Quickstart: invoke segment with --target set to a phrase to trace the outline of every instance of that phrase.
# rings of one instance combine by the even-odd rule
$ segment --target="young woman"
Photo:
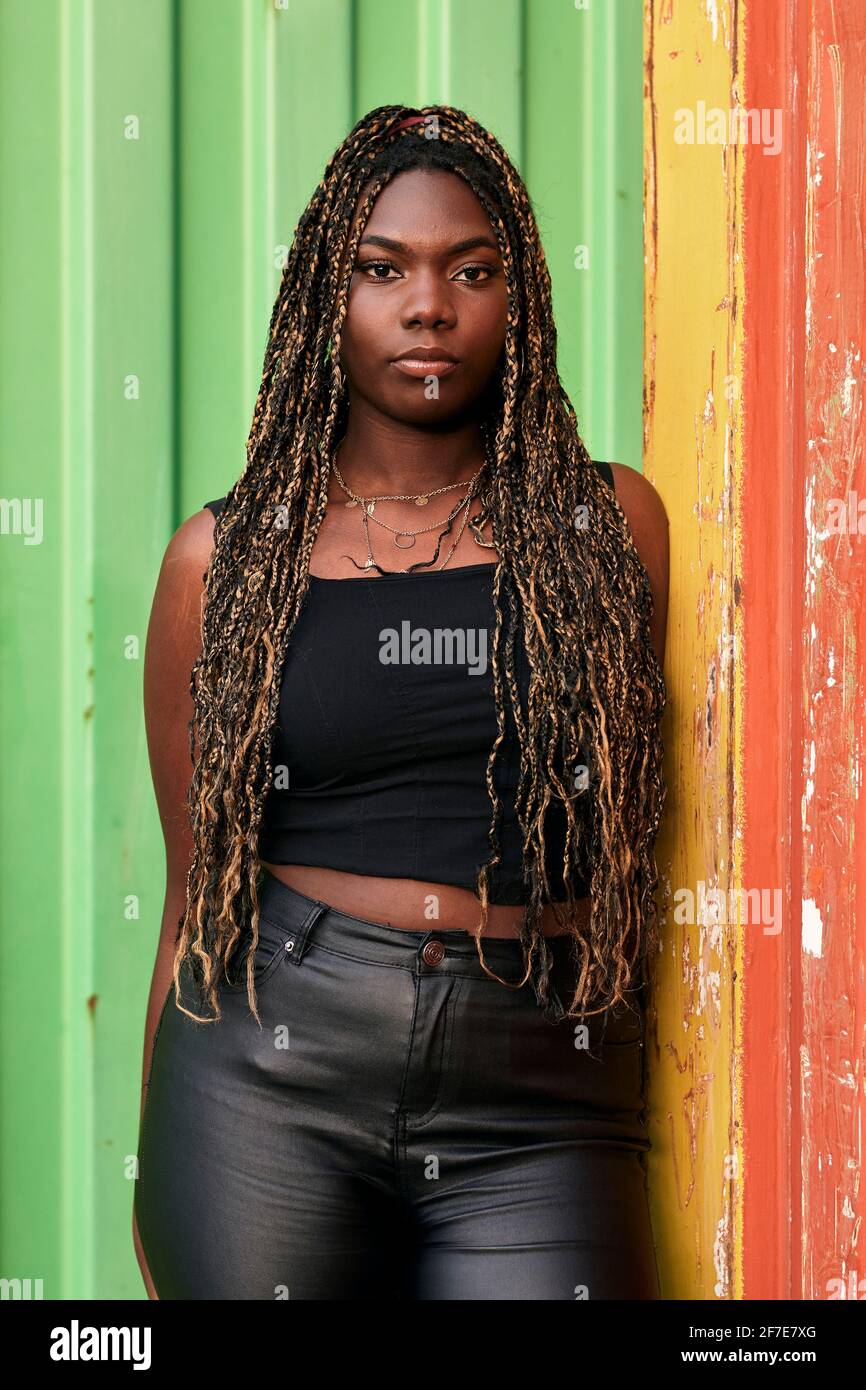
[[[651,1299],[660,1297],[645,1185],[644,968],[654,935],[655,839],[665,795],[661,737],[668,522],[653,488],[632,469],[590,461],[558,373],[549,277],[526,187],[496,139],[460,109],[387,106],[370,111],[337,150],[298,225],[274,309],[244,471],[229,493],[188,518],[168,543],[146,641],[145,697],[148,744],[167,852],[167,897],[147,1019],[140,1147],[134,1219],[137,1252],[150,1296],[165,1299]]]

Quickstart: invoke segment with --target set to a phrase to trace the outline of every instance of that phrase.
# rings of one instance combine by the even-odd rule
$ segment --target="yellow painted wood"
[[[727,891],[736,880],[738,694],[735,682],[736,487],[740,458],[738,404],[742,346],[736,308],[744,302],[739,248],[743,146],[703,143],[697,118],[694,143],[677,142],[685,111],[731,109],[735,56],[743,36],[734,31],[738,7],[731,0],[645,1],[645,362],[644,469],[664,500],[670,524],[671,584],[665,675],[670,700],[665,722],[667,813],[658,842],[662,950],[655,967],[648,1033],[648,1098],[652,1144],[648,1182],[664,1299],[740,1297],[736,1114],[736,1020],[734,971],[741,977],[737,926],[700,920],[699,886]]]

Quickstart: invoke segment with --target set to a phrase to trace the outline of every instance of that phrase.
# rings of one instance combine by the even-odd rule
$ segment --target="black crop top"
[[[455,885],[476,892],[477,871],[489,856],[488,830],[493,814],[484,773],[497,730],[491,661],[495,619],[492,590],[495,561],[450,569],[335,580],[312,575],[284,662],[277,726],[271,751],[273,783],[265,801],[258,848],[261,860],[323,867],[363,875],[413,879]],[[506,698],[506,737],[493,769],[503,809],[498,832],[502,861],[490,876],[490,902],[515,905],[527,901],[522,876],[521,830],[512,806],[519,778],[519,749],[513,717]],[[552,803],[545,824],[548,880],[555,900],[565,899],[561,870],[567,821],[561,803]],[[515,667],[524,708],[530,673],[519,629],[515,637]],[[608,462],[594,465],[613,489],[613,472]],[[586,896],[589,886],[573,878],[575,897]],[[226,498],[204,504],[218,516]]]

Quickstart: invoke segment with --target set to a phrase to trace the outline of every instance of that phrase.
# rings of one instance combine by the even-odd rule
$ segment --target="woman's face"
[[[443,423],[474,414],[482,394],[502,361],[508,307],[504,271],[496,237],[483,206],[463,178],[447,171],[411,170],[395,176],[378,197],[359,243],[339,355],[350,384],[350,398],[362,398],[384,415],[408,424]],[[455,361],[431,361],[416,367],[396,360],[418,348],[442,350]]]

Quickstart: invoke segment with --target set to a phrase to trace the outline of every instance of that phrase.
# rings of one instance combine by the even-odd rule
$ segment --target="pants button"
[[[434,966],[439,964],[444,958],[446,953],[444,945],[440,940],[432,939],[425,944],[422,951],[422,958],[426,964]]]

